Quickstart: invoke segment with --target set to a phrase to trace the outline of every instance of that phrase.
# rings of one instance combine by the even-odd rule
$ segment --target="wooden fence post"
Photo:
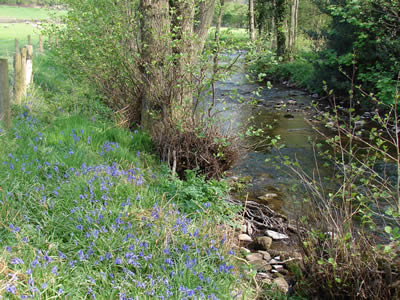
[[[28,45],[31,45],[31,35],[28,35]]]
[[[26,82],[27,66],[26,62],[27,54],[27,48],[25,47],[21,49],[21,77],[22,95],[25,96],[26,94]]]
[[[17,74],[16,70],[17,66],[17,55],[19,52],[18,45],[18,41],[19,40],[15,39],[15,53],[13,57],[14,76],[13,87],[13,94],[15,98],[16,92],[16,88]]]
[[[10,99],[8,81],[8,60],[6,59],[0,59],[0,120],[3,121],[4,126],[8,129],[11,125],[10,118]]]
[[[15,77],[14,86],[14,92],[15,102],[20,105],[21,101],[23,92],[23,88],[22,84],[23,80],[22,73],[22,62],[21,53],[18,51],[15,55],[15,60],[14,58],[15,63],[14,68],[14,79]]]
[[[40,53],[43,53],[44,52],[43,45],[43,37],[41,34],[39,37],[39,49]]]
[[[26,47],[27,51],[26,62],[26,79],[25,84],[27,88],[32,82],[33,80],[33,46],[31,45],[27,45]]]

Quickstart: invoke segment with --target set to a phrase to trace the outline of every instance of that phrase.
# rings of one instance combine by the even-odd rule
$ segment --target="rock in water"
[[[288,239],[290,237],[284,234],[280,233],[279,233],[275,231],[270,230],[266,230],[266,234],[273,239],[276,240]]]
[[[291,114],[286,114],[285,113],[284,118],[290,119],[293,119],[295,117]]]
[[[267,201],[278,197],[278,194],[274,193],[268,193],[264,195],[258,197],[259,200],[262,200]]]

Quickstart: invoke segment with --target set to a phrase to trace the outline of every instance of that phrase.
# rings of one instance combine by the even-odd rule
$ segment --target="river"
[[[297,208],[297,201],[305,195],[291,189],[296,185],[301,184],[300,180],[283,164],[282,157],[286,156],[293,161],[297,160],[306,173],[311,173],[315,167],[314,151],[311,141],[317,141],[320,137],[312,127],[318,125],[312,121],[313,110],[311,106],[313,98],[307,92],[283,86],[263,87],[256,83],[250,82],[247,77],[242,62],[232,76],[216,84],[216,97],[221,100],[217,105],[217,109],[221,110],[225,109],[223,117],[227,118],[233,127],[239,129],[248,123],[249,118],[252,118],[251,125],[255,127],[264,130],[260,136],[247,139],[246,143],[257,144],[240,161],[230,172],[232,177],[249,181],[250,185],[239,197],[263,202],[273,209],[288,215],[293,215]],[[281,150],[271,148],[266,138],[280,136],[280,143],[285,145]],[[263,200],[259,199],[266,195]]]

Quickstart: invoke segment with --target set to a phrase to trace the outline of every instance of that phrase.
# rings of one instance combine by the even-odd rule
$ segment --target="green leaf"
[[[392,230],[393,229],[389,226],[385,226],[384,230],[385,230],[386,233],[391,234]]]

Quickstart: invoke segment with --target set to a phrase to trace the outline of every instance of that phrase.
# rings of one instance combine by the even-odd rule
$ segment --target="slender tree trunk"
[[[249,24],[250,40],[253,41],[255,40],[255,29],[254,12],[254,0],[249,0]]]
[[[275,0],[272,0],[272,9],[273,11],[271,21],[271,28],[269,29],[269,33],[271,36],[271,48],[274,49],[276,45],[276,37],[275,39],[276,33],[275,35],[276,31],[275,9],[276,5]]]
[[[286,0],[275,0],[275,21],[277,40],[277,50],[276,52],[277,56],[281,57],[285,57],[286,53],[286,44],[285,27],[284,29],[285,23]]]
[[[295,45],[297,34],[297,24],[298,14],[299,0],[292,0],[290,12],[290,16],[291,18],[290,23],[289,38],[289,42],[288,46],[291,52],[292,52]]]
[[[216,79],[218,72],[219,55],[220,47],[220,34],[222,19],[224,4],[224,0],[220,0],[220,4],[218,16],[217,20],[217,24],[215,34],[215,46],[213,58],[213,70],[212,91],[212,103],[209,107],[208,112],[208,117],[211,117],[211,114],[212,110],[215,106],[216,102],[215,85]]]

